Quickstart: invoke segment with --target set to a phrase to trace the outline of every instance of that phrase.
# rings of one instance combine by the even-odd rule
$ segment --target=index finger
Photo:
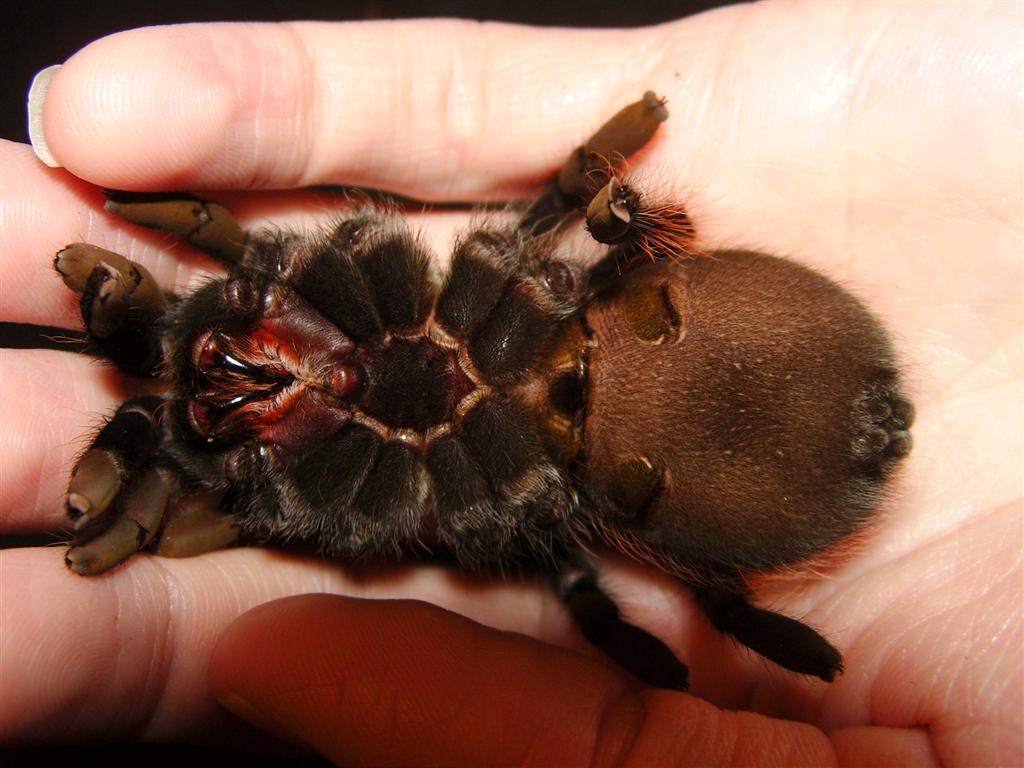
[[[341,183],[387,189],[420,198],[463,200],[518,195],[546,175],[606,116],[651,86],[653,31],[535,29],[510,25],[442,20],[366,23],[202,24],[137,29],[101,39],[80,51],[52,76],[43,111],[46,142],[56,159],[76,175],[102,185],[126,189],[287,188],[314,184]]]

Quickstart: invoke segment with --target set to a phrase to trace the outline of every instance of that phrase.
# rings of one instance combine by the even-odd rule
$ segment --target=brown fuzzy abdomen
[[[770,569],[814,555],[861,526],[876,506],[885,476],[895,459],[909,451],[910,404],[899,394],[893,350],[879,325],[853,297],[824,277],[786,260],[751,252],[724,252],[686,263],[661,262],[634,271],[624,279],[622,291],[595,305],[587,314],[596,347],[591,351],[584,473],[589,481],[613,498],[629,519],[621,524],[647,546],[662,551],[689,568],[726,571]],[[661,322],[668,332],[661,336],[649,330]]]

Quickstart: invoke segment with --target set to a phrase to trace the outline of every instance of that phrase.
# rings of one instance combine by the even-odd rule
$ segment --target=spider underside
[[[828,279],[783,259],[747,251],[701,253],[683,206],[651,204],[610,165],[648,143],[667,114],[663,101],[650,92],[616,115],[568,158],[555,182],[512,223],[487,223],[460,237],[445,276],[436,276],[430,256],[394,209],[370,205],[347,212],[328,230],[309,235],[243,232],[222,206],[186,195],[109,194],[107,209],[132,222],[175,232],[225,264],[229,273],[182,297],[163,292],[142,266],[90,244],[73,243],[57,254],[55,265],[67,285],[80,294],[83,320],[93,345],[125,373],[164,380],[165,392],[127,400],[100,431],[74,468],[66,500],[75,533],[66,561],[74,572],[95,576],[143,549],[183,557],[243,541],[311,542],[328,558],[444,554],[470,570],[537,568],[547,573],[586,637],[635,675],[655,685],[684,690],[688,671],[663,642],[625,620],[599,584],[588,550],[599,542],[672,573],[692,586],[697,602],[717,629],[788,669],[830,681],[843,668],[840,653],[807,624],[752,605],[746,578],[816,557],[868,523],[889,474],[909,449],[913,408],[901,391],[893,351],[882,329],[858,302]],[[562,253],[561,237],[580,217],[607,252],[596,264],[584,265]]]

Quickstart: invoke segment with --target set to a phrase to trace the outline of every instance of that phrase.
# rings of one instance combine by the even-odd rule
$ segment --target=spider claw
[[[116,253],[87,243],[77,242],[68,245],[56,253],[54,260],[54,267],[68,287],[79,294],[85,291],[91,275],[96,267],[102,265],[109,271],[115,271],[125,276],[130,275],[133,283],[132,291],[145,277],[152,281],[152,277],[136,264]]]
[[[82,257],[82,251],[73,245],[69,245],[55,254],[54,261],[54,268],[61,276],[66,286],[77,293],[83,292],[93,265],[86,265]]]
[[[104,512],[120,491],[122,484],[119,469],[113,457],[106,451],[94,448],[88,451],[81,459],[76,467],[68,489],[66,504],[69,517],[74,521],[75,530],[80,530],[100,516]]]
[[[77,574],[90,576],[102,573],[123,562],[138,550],[146,532],[137,522],[129,518],[120,517],[108,529],[86,543],[72,546],[65,555],[65,562],[68,568]]]

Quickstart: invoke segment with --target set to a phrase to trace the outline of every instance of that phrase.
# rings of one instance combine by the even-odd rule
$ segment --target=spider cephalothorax
[[[82,314],[92,342],[125,372],[163,378],[165,394],[131,399],[109,421],[76,466],[67,496],[76,534],[67,561],[77,573],[99,574],[146,547],[171,555],[193,554],[243,539],[313,542],[326,557],[431,552],[450,555],[467,568],[543,567],[550,572],[586,636],[635,673],[659,686],[684,687],[687,671],[659,640],[620,619],[613,602],[600,590],[582,547],[598,540],[677,575],[693,586],[698,602],[718,628],[789,669],[830,680],[842,667],[839,652],[803,623],[750,605],[745,578],[812,558],[866,524],[894,464],[909,451],[912,408],[900,391],[896,362],[884,332],[860,304],[830,280],[784,259],[743,250],[699,255],[685,208],[647,203],[640,192],[617,177],[608,159],[629,155],[649,140],[668,111],[651,92],[614,117],[569,158],[553,186],[513,222],[480,225],[459,238],[446,274],[436,275],[429,254],[393,209],[358,207],[319,234],[243,233],[222,207],[184,195],[110,195],[107,208],[133,221],[178,232],[228,265],[228,274],[181,298],[162,293],[141,266],[89,244],[72,244],[58,254],[55,267],[81,298]],[[559,236],[584,213],[593,238],[611,247],[602,260],[587,266],[563,254]]]

